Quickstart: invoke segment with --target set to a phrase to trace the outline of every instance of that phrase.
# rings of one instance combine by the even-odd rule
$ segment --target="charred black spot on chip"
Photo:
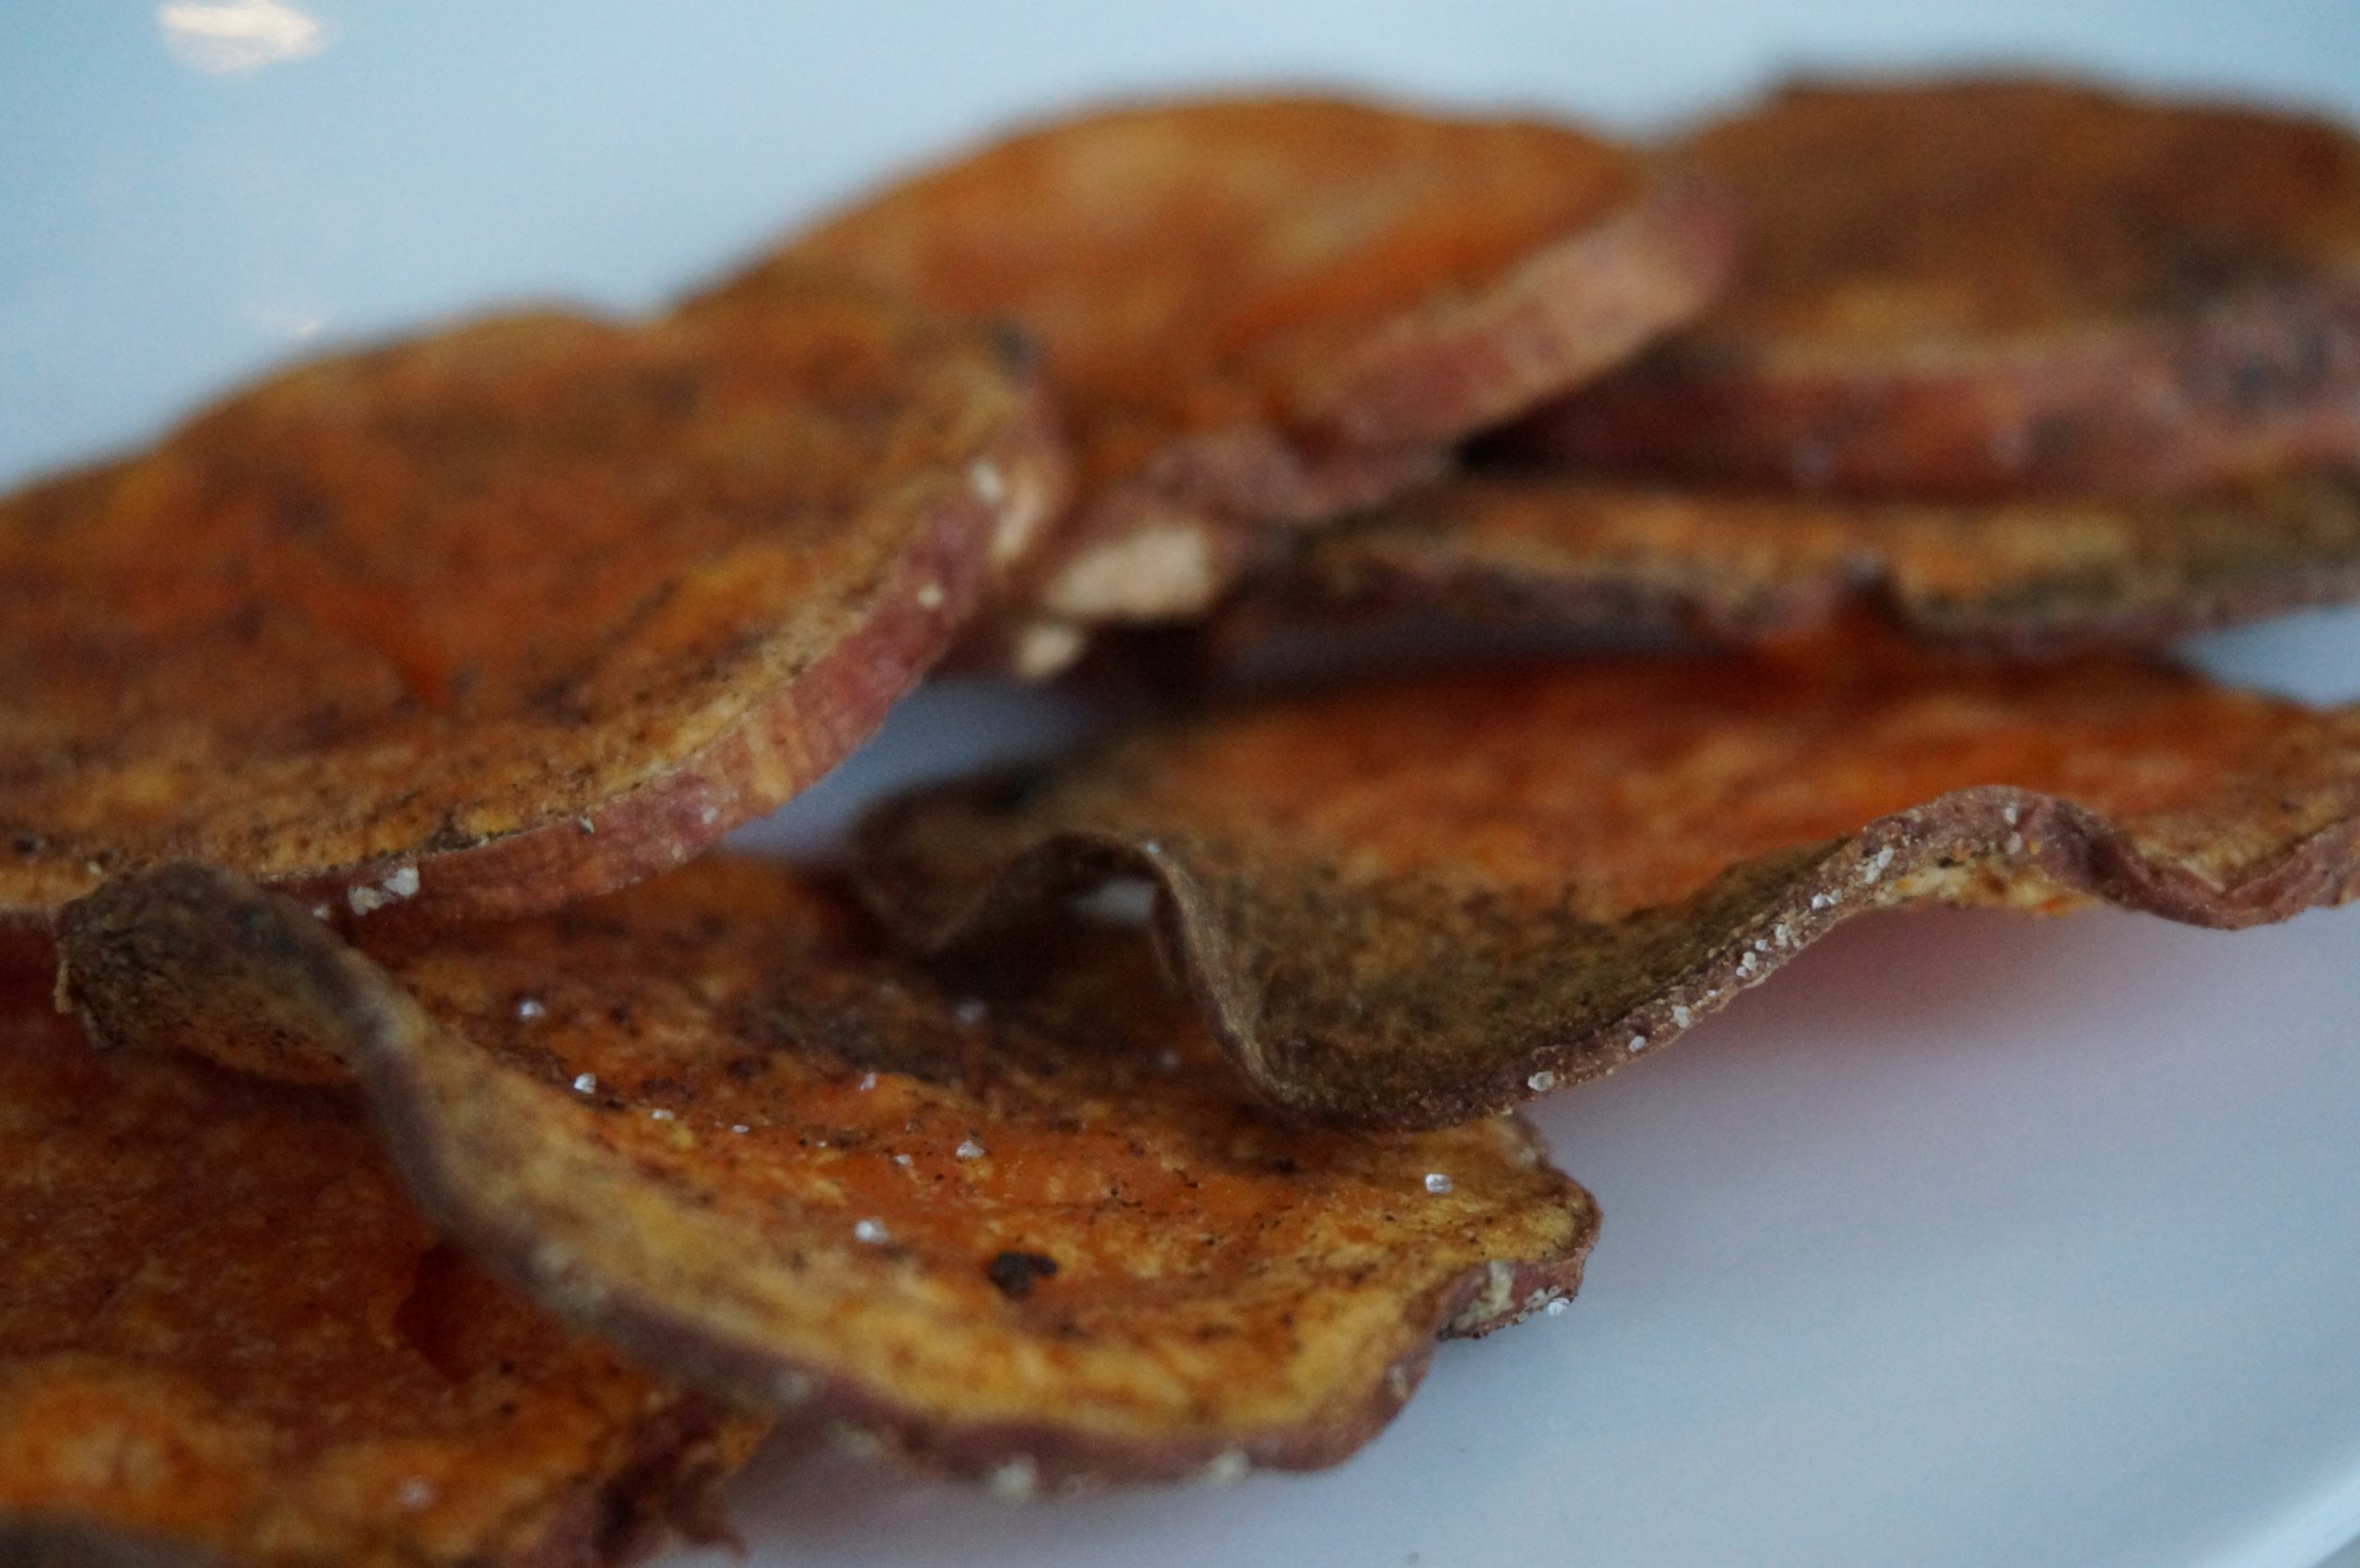
[[[1053,1278],[1058,1272],[1058,1265],[1053,1257],[1036,1253],[1005,1251],[997,1255],[985,1265],[985,1271],[994,1287],[1011,1300],[1023,1300],[1030,1295],[1036,1280]]]
[[[1042,356],[1041,347],[1035,336],[1020,321],[1012,317],[996,316],[985,323],[985,329],[1002,362],[1012,370],[1030,371],[1039,365]]]

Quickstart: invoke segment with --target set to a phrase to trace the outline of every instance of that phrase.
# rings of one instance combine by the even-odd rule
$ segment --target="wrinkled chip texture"
[[[1726,271],[1728,241],[1717,203],[1661,183],[1629,152],[1572,129],[1532,121],[1458,119],[1329,99],[1213,99],[1111,109],[1024,131],[903,183],[794,239],[773,259],[692,303],[691,312],[766,311],[773,270],[801,264],[837,267],[964,315],[1011,320],[1035,336],[1078,453],[1082,510],[1033,590],[1043,610],[1071,620],[1151,619],[1196,610],[1218,589],[1235,525],[1316,522],[1434,472],[1450,443],[1580,381],[1700,306]]]
[[[1751,659],[1628,659],[1477,671],[1267,698],[1145,729],[1059,768],[924,793],[886,808],[863,829],[864,891],[904,938],[935,949],[1034,916],[1042,901],[1127,873],[1158,884],[1158,927],[1232,1055],[1264,1093],[1307,1114],[1365,1125],[1440,1125],[1594,1075],[1658,1047],[1853,913],[1930,900],[2058,910],[2100,898],[2207,925],[2245,925],[2351,896],[2360,803],[2360,711],[2309,712],[2128,660],[2022,668],[1946,665],[1858,634]]]
[[[630,1560],[702,1514],[709,1488],[743,1456],[760,1429],[653,1381],[482,1275],[441,1244],[404,1195],[350,1097],[249,1079],[170,1050],[99,1055],[40,990],[18,984],[0,1004],[0,1543],[63,1562],[148,1559],[282,1565],[595,1564]]]
[[[1439,1332],[1481,1333],[1572,1291],[1597,1221],[1587,1194],[1546,1166],[1528,1130],[1502,1119],[1427,1134],[1351,1137],[1289,1125],[1254,1104],[1130,934],[1102,934],[1004,972],[1011,989],[949,989],[882,949],[855,904],[778,867],[718,859],[537,921],[450,934],[380,935],[374,968],[290,908],[187,867],[119,880],[74,908],[65,925],[68,989],[102,1039],[135,1045],[163,1019],[231,1009],[266,991],[364,1075],[404,1167],[433,1213],[508,1274],[653,1364],[727,1394],[828,1420],[854,1444],[884,1446],[1008,1489],[1332,1463],[1369,1438],[1408,1396]]]
[[[1027,381],[986,334],[944,324],[843,283],[782,277],[787,307],[757,324],[636,327],[554,313],[493,319],[296,369],[215,407],[145,454],[39,484],[0,501],[0,923],[32,924],[113,868],[187,856],[235,867],[349,916],[404,905],[469,917],[544,906],[673,863],[805,785],[857,742],[941,650],[985,590],[996,533],[1047,510],[1057,464]]]
[[[1746,261],[1731,291],[1675,343],[1541,421],[1540,443],[1589,465],[1887,492],[2009,494],[2029,489],[2157,493],[2360,455],[2360,138],[2332,124],[2236,105],[2139,100],[2091,86],[2033,78],[1805,84],[1698,133],[1680,150],[1695,171],[1729,193],[1744,220]]]
[[[1260,571],[1238,603],[1222,610],[1219,639],[1241,645],[1297,620],[1440,608],[1481,620],[1607,632],[1677,631],[1716,642],[1753,643],[1816,632],[1851,613],[1870,612],[1918,641],[2018,657],[2053,657],[2106,648],[2152,645],[2174,636],[2360,595],[2360,482],[2330,474],[2293,477],[2187,499],[2030,501],[1933,504],[1606,482],[1552,470],[1468,473],[1313,539]]]

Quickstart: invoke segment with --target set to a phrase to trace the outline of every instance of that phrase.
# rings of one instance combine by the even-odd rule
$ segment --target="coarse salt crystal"
[[[1038,1467],[1030,1456],[1020,1456],[1004,1463],[991,1471],[986,1480],[987,1489],[996,1496],[1013,1501],[1030,1499],[1037,1490],[1039,1482]]]

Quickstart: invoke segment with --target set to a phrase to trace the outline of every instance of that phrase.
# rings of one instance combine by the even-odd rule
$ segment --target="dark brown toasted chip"
[[[567,1568],[632,1561],[680,1527],[703,1530],[712,1488],[749,1450],[762,1426],[655,1382],[460,1260],[414,1210],[351,1096],[237,1076],[173,1050],[99,1055],[54,1008],[45,990],[16,984],[0,995],[0,1562],[77,1564],[247,1563],[277,1568]]]
[[[2360,140],[2333,124],[2244,107],[2145,101],[2062,81],[1995,79],[1794,87],[1753,112],[1702,130],[1682,149],[1698,172],[1729,191],[1744,218],[1746,263],[1735,289],[1690,331],[1620,375],[1544,414],[1528,432],[1531,442],[1593,466],[1870,491],[1990,495],[2031,490],[2181,491],[2311,462],[2360,460]]]
[[[2184,499],[1993,501],[1943,505],[1650,487],[1510,471],[1471,474],[1423,490],[1375,515],[1324,533],[1263,569],[1220,619],[1222,640],[1241,644],[1298,621],[1438,607],[1481,620],[1613,632],[1669,631],[1724,643],[1755,643],[1819,631],[1845,614],[1866,608],[1918,641],[2022,658],[2140,645],[2305,606],[2360,597],[2360,479],[2326,475],[2283,478]]]
[[[218,406],[142,456],[41,484],[0,501],[0,927],[30,928],[112,869],[186,856],[231,867],[347,917],[399,906],[473,918],[547,906],[669,866],[801,789],[856,743],[945,647],[992,575],[992,557],[1051,509],[1060,467],[1036,394],[987,334],[933,321],[854,287],[781,275],[782,308],[759,321],[631,327],[558,314],[502,318],[302,368]]]
[[[1023,922],[1042,901],[1127,874],[1150,878],[1160,893],[1155,927],[1232,1057],[1268,1098],[1318,1118],[1374,1126],[1440,1126],[1599,1074],[1662,1045],[1853,914],[1931,901],[2059,910],[2100,899],[2203,925],[2244,926],[2348,898],[2360,885],[2360,708],[2321,712],[2220,690],[2187,674],[2123,660],[2028,668],[1947,666],[1861,638],[1812,643],[1775,657],[1600,661],[1434,678],[1266,700],[1143,731],[1059,769],[925,793],[886,808],[863,829],[865,891],[901,936],[929,950]]]
[[[1217,595],[1245,539],[1275,525],[1306,525],[1374,501],[1438,469],[1448,445],[1596,372],[1703,305],[1726,272],[1728,240],[1717,201],[1657,180],[1633,154],[1572,129],[1529,121],[1450,119],[1328,99],[1192,100],[1096,112],[1023,133],[914,178],[793,240],[773,258],[690,304],[690,313],[767,312],[777,268],[812,263],[841,267],[953,312],[1018,321],[1043,345],[1045,372],[1077,443],[1080,507],[1034,577],[1029,605],[1049,623],[1030,654],[1044,665],[1082,623],[1190,615]]]
[[[773,866],[719,859],[542,919],[453,934],[372,932],[372,963],[285,902],[188,867],[112,880],[65,915],[65,990],[101,1038],[120,1045],[254,1017],[361,1072],[404,1171],[433,1215],[504,1274],[657,1367],[724,1395],[827,1420],[853,1443],[884,1446],[1008,1489],[1333,1463],[1375,1433],[1410,1393],[1438,1333],[1480,1334],[1571,1292],[1597,1224],[1593,1207],[1517,1122],[1495,1118],[1433,1134],[1339,1135],[1278,1119],[1245,1092],[1186,1002],[1167,996],[1140,943],[1106,932],[1032,955],[1021,983],[963,994],[883,950],[857,906]]]

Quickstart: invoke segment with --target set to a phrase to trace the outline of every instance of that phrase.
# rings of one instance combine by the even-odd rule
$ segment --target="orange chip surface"
[[[1752,643],[1811,632],[1849,612],[1869,611],[1918,641],[2024,658],[2155,643],[2180,634],[2360,595],[2360,481],[2327,475],[2283,478],[2184,499],[2033,501],[1930,504],[1611,483],[1553,471],[1474,472],[1420,492],[1374,515],[1324,533],[1258,572],[1218,633],[1236,644],[1298,620],[1438,607],[1478,619],[1605,631],[1671,630],[1717,642]]]
[[[1155,927],[1233,1059],[1271,1100],[1319,1118],[1377,1126],[1442,1125],[1586,1079],[1657,1049],[1852,914],[1929,901],[2059,910],[2102,899],[2200,925],[2242,926],[2350,897],[2360,885],[2360,709],[2322,712],[2224,690],[2173,669],[2119,660],[2030,668],[1947,666],[1860,637],[1751,658],[1599,661],[1371,684],[1262,700],[1149,728],[1058,768],[928,792],[887,808],[863,829],[865,891],[902,936],[927,949],[1024,921],[1044,900],[1123,874],[1149,877],[1160,893]]]
[[[1032,608],[1069,621],[1157,619],[1199,610],[1220,588],[1238,530],[1317,522],[1435,471],[1449,445],[1595,373],[1702,305],[1727,270],[1727,237],[1717,202],[1657,180],[1633,154],[1573,129],[1530,121],[1454,119],[1332,99],[1186,100],[1103,111],[1026,131],[908,180],[793,239],[775,257],[690,304],[690,313],[767,312],[778,269],[809,263],[839,267],[955,312],[1013,321],[1035,336],[1079,456],[1080,508],[1033,580]]]
[[[993,552],[1047,512],[1060,462],[1029,380],[986,333],[938,323],[847,285],[781,277],[782,308],[758,323],[639,328],[556,313],[496,319],[297,369],[214,407],[143,455],[40,484],[0,501],[0,926],[33,927],[110,870],[188,855],[235,867],[348,917],[402,906],[472,917],[545,906],[668,866],[798,791],[855,745],[947,644],[991,577]]]
[[[139,1046],[154,1034],[258,1029],[361,1074],[401,1165],[430,1211],[502,1273],[655,1366],[726,1396],[827,1421],[850,1444],[886,1447],[1018,1492],[1096,1480],[1167,1478],[1333,1463],[1370,1437],[1410,1393],[1438,1333],[1481,1334],[1572,1292],[1597,1223],[1594,1208],[1516,1121],[1493,1118],[1436,1133],[1347,1136],[1281,1120],[1254,1102],[1130,933],[1086,933],[1033,952],[998,989],[949,987],[883,949],[856,905],[776,866],[717,858],[554,916],[459,933],[376,934],[364,959],[291,904],[191,867],[117,879],[66,913],[66,989],[102,1040]]]
[[[2360,458],[2360,138],[2322,122],[2223,104],[2148,101],[2058,80],[2008,79],[1804,85],[1691,137],[1681,152],[1733,198],[1744,219],[1746,261],[1734,289],[1690,331],[1622,374],[1544,416],[1530,434],[1537,443],[1593,466],[1857,490],[1994,494],[2042,489],[2173,492],[2313,461]]]
[[[0,995],[0,1553],[8,1562],[237,1562],[280,1568],[395,1568],[590,1565],[631,1561],[705,1515],[710,1490],[749,1450],[761,1427],[651,1379],[470,1267],[442,1244],[407,1199],[351,1096],[237,1076],[171,1049],[100,1055],[41,991],[18,982]]]

